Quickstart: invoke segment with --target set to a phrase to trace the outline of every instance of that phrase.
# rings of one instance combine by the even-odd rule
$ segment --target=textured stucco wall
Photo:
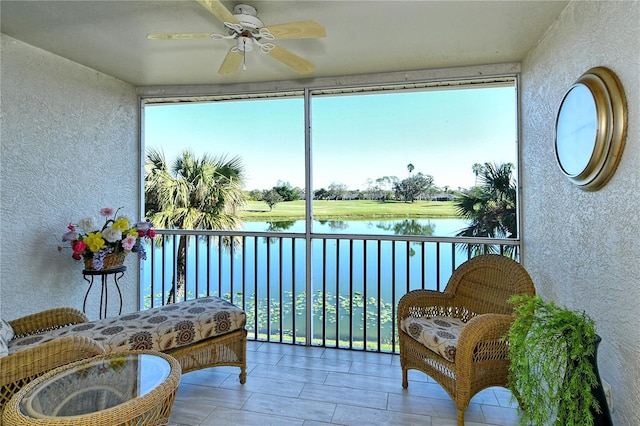
[[[1,34],[1,126],[0,190],[0,316],[9,319],[52,307],[71,306],[81,309],[87,285],[81,276],[82,264],[72,260],[70,251],[58,252],[57,247],[68,223],[91,215],[98,216],[99,208],[125,206],[127,214],[134,219],[139,218],[140,168],[137,98],[133,87],[120,81]],[[130,256],[126,263],[131,272],[123,278],[123,313],[137,308],[137,275],[138,261]],[[87,311],[90,317],[97,317],[98,293],[89,296]]]
[[[523,220],[524,262],[542,296],[579,311],[584,311],[596,321],[597,330],[604,340],[599,349],[599,368],[602,377],[612,385],[614,404],[614,424],[621,426],[640,424],[640,303],[640,228],[638,211],[640,202],[640,25],[640,1],[595,2],[575,1],[569,4],[554,25],[523,62],[522,73],[522,94],[523,200],[524,216]],[[598,192],[586,192],[578,189],[562,176],[556,163],[553,144],[555,116],[564,93],[581,74],[595,66],[606,66],[613,70],[622,82],[627,97],[629,123],[627,140],[620,164],[613,178]]]

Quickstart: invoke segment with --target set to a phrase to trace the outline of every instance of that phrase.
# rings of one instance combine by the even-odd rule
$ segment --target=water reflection
[[[280,221],[270,222],[268,221],[266,222],[267,226],[266,231],[271,232],[283,232],[288,230],[294,226],[296,222],[295,220],[290,220],[292,221]]]
[[[414,219],[408,219],[410,220],[397,221],[395,222],[383,221],[376,223],[376,228],[386,231],[392,231],[394,235],[410,235],[429,236],[433,236],[435,229],[435,225],[430,220],[426,223],[422,223]]]
[[[332,231],[344,231],[348,229],[349,227],[349,222],[345,221],[331,220],[318,220],[318,224],[326,226]]]
[[[380,220],[376,222],[370,221],[352,221],[330,220],[316,220],[314,230],[316,232],[346,233],[349,231],[355,234],[362,233],[362,228],[368,229],[370,234],[374,228],[386,235],[411,236],[434,236],[436,228],[436,224],[434,221],[421,219],[408,219],[404,220]],[[292,220],[288,221],[271,221],[263,222],[263,230],[271,232],[282,232],[287,231],[300,232],[300,225],[304,226],[304,221],[299,221]],[[443,222],[440,219],[438,223]],[[255,228],[254,222],[252,228]]]

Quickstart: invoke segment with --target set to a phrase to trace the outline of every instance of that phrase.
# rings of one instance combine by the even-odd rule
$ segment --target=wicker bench
[[[99,354],[122,352],[133,350],[155,350],[171,355],[180,363],[183,373],[204,368],[219,366],[232,366],[240,368],[239,383],[246,383],[246,315],[241,309],[217,297],[210,297],[188,301],[90,322],[84,313],[74,308],[58,308],[27,316],[4,324],[9,325],[13,335],[7,339],[8,355],[0,357],[0,412],[10,397],[27,383],[45,372],[64,364]]]

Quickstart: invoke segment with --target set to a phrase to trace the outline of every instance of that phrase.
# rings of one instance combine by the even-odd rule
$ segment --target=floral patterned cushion
[[[209,297],[182,302],[91,322],[67,326],[59,329],[14,339],[9,344],[10,354],[65,336],[74,335],[87,336],[101,343],[107,352],[121,352],[131,350],[150,350],[165,351],[215,336],[225,334],[243,328],[246,323],[246,316],[243,310],[222,299],[215,297]]]
[[[8,344],[4,338],[0,337],[0,358],[8,355],[9,353]]]
[[[455,362],[456,347],[464,324],[460,319],[451,317],[437,317],[410,317],[406,318],[401,321],[401,328],[414,339],[451,362]]]
[[[0,357],[8,355],[8,343],[13,339],[14,335],[14,331],[10,324],[6,321],[0,318]]]

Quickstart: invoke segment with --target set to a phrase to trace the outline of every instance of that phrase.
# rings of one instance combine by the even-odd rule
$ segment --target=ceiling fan
[[[161,40],[180,40],[204,38],[210,38],[216,40],[234,40],[235,44],[227,53],[218,71],[221,74],[232,74],[238,72],[240,65],[246,70],[245,60],[247,52],[252,52],[254,48],[270,56],[299,73],[306,74],[314,70],[315,65],[309,61],[271,42],[273,40],[313,38],[319,38],[327,36],[323,26],[316,21],[310,20],[266,26],[257,16],[257,10],[252,6],[245,4],[238,4],[234,6],[232,14],[219,0],[198,0],[199,3],[215,16],[222,21],[227,29],[228,34],[204,33],[154,33],[146,35],[148,39]]]

